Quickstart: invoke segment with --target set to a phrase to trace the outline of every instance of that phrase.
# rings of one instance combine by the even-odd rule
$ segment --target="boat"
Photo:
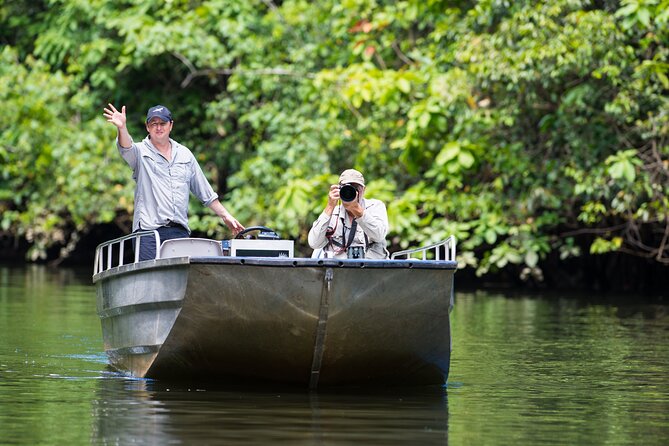
[[[157,379],[203,379],[234,383],[279,383],[311,388],[352,385],[444,385],[448,378],[451,347],[449,312],[453,309],[454,274],[457,268],[454,237],[429,246],[397,252],[385,260],[361,259],[303,258],[293,256],[293,241],[275,237],[262,238],[259,234],[276,234],[261,226],[262,231],[255,237],[220,241],[197,238],[175,239],[161,242],[156,231],[139,232],[100,244],[96,250],[93,277],[105,351],[112,368],[134,377]],[[148,235],[155,236],[157,259],[140,261],[127,246]]]

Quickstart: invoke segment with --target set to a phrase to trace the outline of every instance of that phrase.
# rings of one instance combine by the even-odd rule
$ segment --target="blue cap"
[[[157,105],[152,107],[148,110],[147,115],[146,122],[148,123],[152,118],[156,117],[160,118],[163,122],[172,122],[172,117],[171,113],[167,107],[161,105]]]

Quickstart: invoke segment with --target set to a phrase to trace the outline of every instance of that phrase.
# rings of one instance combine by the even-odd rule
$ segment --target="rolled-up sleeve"
[[[324,247],[327,243],[326,233],[327,227],[330,221],[331,216],[324,212],[322,212],[320,216],[313,223],[308,235],[308,240],[309,246],[313,249],[319,249]]]
[[[196,160],[193,157],[191,165],[192,174],[190,182],[190,190],[205,206],[209,206],[212,202],[218,198],[218,196],[214,191]]]
[[[116,141],[116,145],[117,149],[122,157],[126,162],[132,169],[134,171],[136,171],[138,162],[138,149],[136,145],[133,140],[131,147],[127,148],[122,147],[119,142],[117,136]]]

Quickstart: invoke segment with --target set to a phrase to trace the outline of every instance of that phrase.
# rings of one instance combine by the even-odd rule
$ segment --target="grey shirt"
[[[136,182],[134,202],[133,230],[152,230],[171,222],[180,224],[190,232],[188,225],[188,205],[190,191],[207,207],[218,197],[204,175],[192,152],[184,146],[171,139],[172,157],[170,161],[161,155],[147,136],[141,143],[133,143],[130,148],[121,148],[117,137],[116,144],[121,155],[133,170],[133,178]]]

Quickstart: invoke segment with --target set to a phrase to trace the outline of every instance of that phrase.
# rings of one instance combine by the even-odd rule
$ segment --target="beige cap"
[[[360,185],[365,186],[365,182],[364,177],[360,172],[354,169],[347,169],[340,174],[339,180],[339,184],[355,183]]]

